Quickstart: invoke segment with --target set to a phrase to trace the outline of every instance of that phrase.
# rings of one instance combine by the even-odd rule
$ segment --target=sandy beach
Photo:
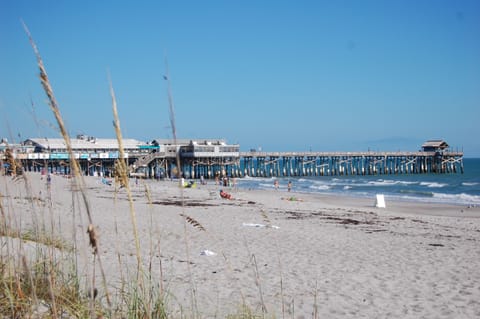
[[[246,190],[223,188],[233,196],[230,200],[219,197],[220,187],[211,182],[192,188],[180,188],[177,181],[140,181],[130,180],[142,259],[142,268],[167,295],[167,310],[173,318],[199,316],[203,318],[222,317],[236,313],[243,302],[255,312],[272,318],[480,318],[480,208],[411,202],[394,202],[386,198],[386,208],[374,208],[375,199],[365,199],[271,191]],[[28,229],[39,220],[68,243],[76,246],[80,275],[85,279],[82,285],[87,288],[88,274],[92,273],[93,257],[86,232],[89,222],[78,190],[72,188],[71,180],[61,176],[52,176],[51,189],[47,189],[45,176],[31,172],[27,177],[28,183],[5,176],[0,176],[0,192],[7,222],[18,229]],[[135,280],[137,259],[131,213],[126,190],[103,184],[100,177],[84,177],[93,222],[98,234],[100,256],[109,290],[114,301],[122,282]],[[1,243],[2,255],[17,256],[16,245],[3,236]],[[100,272],[96,271],[96,281],[100,287]]]

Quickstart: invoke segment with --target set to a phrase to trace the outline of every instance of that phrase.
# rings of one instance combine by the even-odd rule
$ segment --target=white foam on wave
[[[246,176],[237,179],[238,184],[239,183],[244,182],[270,182],[270,180],[273,184],[273,180],[276,178],[268,177],[254,177],[246,175]]]
[[[418,184],[418,181],[395,181],[399,184],[404,185],[413,185]]]
[[[475,186],[479,184],[480,183],[474,182],[462,182],[462,184],[461,182],[462,186]]]
[[[467,204],[480,204],[480,196],[476,195],[472,195],[463,193],[459,194],[453,194],[437,193],[433,193],[433,197],[438,200],[452,203]]]
[[[411,181],[393,180],[389,180],[379,179],[379,180],[368,182],[376,186],[387,186],[406,185],[411,185],[418,184],[418,182],[416,181]]]
[[[316,184],[309,186],[310,189],[319,190],[328,190],[332,188],[328,185],[324,184]]]
[[[480,196],[465,194],[454,194],[436,193],[432,193],[432,196],[417,196],[409,194],[405,195],[391,194],[387,195],[393,200],[408,201],[428,203],[438,203],[458,205],[480,205]]]
[[[378,179],[380,180],[372,181],[368,182],[368,185],[373,186],[394,186],[399,184],[399,182],[398,181],[388,180]]]
[[[425,186],[431,188],[441,188],[447,186],[447,184],[434,182],[420,182],[421,187],[422,186]]]

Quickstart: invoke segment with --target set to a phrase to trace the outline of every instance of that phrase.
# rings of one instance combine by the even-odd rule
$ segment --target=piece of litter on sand
[[[200,253],[200,255],[209,256],[215,256],[218,254],[214,252],[209,250],[202,250]]]
[[[254,227],[261,228],[265,227],[270,228],[279,229],[279,227],[274,225],[254,224],[256,223],[243,223],[243,226]]]

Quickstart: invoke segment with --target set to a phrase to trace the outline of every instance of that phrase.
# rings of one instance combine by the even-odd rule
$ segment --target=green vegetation
[[[39,198],[31,193],[27,176],[20,171],[18,175],[23,175],[26,195],[22,199],[30,203],[32,208],[30,229],[15,229],[15,213],[8,215],[4,206],[15,207],[6,202],[13,200],[0,192],[0,245],[7,255],[0,255],[0,319],[7,318],[135,318],[143,319],[169,318],[169,300],[162,284],[155,281],[150,271],[145,272],[141,265],[140,247],[132,196],[129,187],[126,162],[120,159],[116,164],[116,185],[124,186],[127,192],[138,264],[132,278],[122,276],[122,282],[116,291],[110,291],[111,287],[106,282],[95,224],[91,214],[89,200],[85,191],[85,184],[77,162],[74,158],[69,137],[43,63],[38,50],[26,26],[24,26],[37,59],[41,84],[48,98],[48,102],[70,154],[72,175],[72,206],[75,214],[86,213],[88,225],[83,233],[87,234],[92,256],[91,273],[86,274],[79,270],[77,256],[79,252],[75,244],[53,234],[58,234],[53,217],[46,223],[52,226],[46,232],[44,219],[39,219],[37,209],[45,209],[45,205],[38,205]],[[110,84],[116,135],[118,139],[121,153],[123,152],[120,125],[113,88]],[[222,315],[227,318],[262,318],[266,316],[256,316],[243,302],[239,302],[241,306],[236,314]],[[193,227],[206,233],[206,228],[196,220],[183,212],[179,214],[185,219],[185,227]],[[202,318],[200,313],[184,313],[181,318]],[[95,281],[95,269],[99,269],[101,281],[100,286]],[[150,193],[147,187],[146,196],[151,205]],[[171,117],[174,122],[173,107]],[[191,283],[192,291],[195,291],[193,283]],[[77,200],[80,194],[80,206]],[[78,225],[71,225],[74,230]],[[188,235],[186,247],[188,252]],[[191,296],[195,300],[195,292]],[[15,167],[21,167],[20,163]]]

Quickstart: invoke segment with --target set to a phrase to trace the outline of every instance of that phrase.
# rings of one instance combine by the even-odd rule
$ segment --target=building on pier
[[[69,163],[70,157],[66,144],[63,138],[31,138],[23,141],[21,148],[16,148],[16,158],[25,162],[24,168],[31,171],[36,171],[44,169],[63,174],[70,174],[70,167]],[[115,162],[120,156],[118,143],[117,139],[106,139],[83,135],[78,135],[70,140],[73,156],[78,160],[81,170],[87,175],[111,175]],[[127,162],[132,162],[138,157],[150,151],[149,149],[143,149],[149,144],[133,139],[123,139],[122,142],[124,149],[124,156]]]
[[[70,139],[72,150],[76,153],[94,154],[118,152],[119,147],[117,139],[110,139],[98,138],[91,136],[81,135],[77,135],[77,137]],[[64,138],[31,138],[33,139],[28,139],[21,144],[27,147],[31,147],[31,153],[68,153]],[[123,139],[122,142],[124,149],[126,153],[139,153],[142,146],[147,144],[134,139]]]
[[[133,169],[139,176],[154,177],[171,177],[178,174],[177,163],[177,155],[181,165],[181,175],[187,178],[196,178],[202,176],[209,179],[215,175],[227,175],[226,169],[234,164],[239,165],[239,150],[240,148],[238,144],[227,144],[226,140],[222,139],[179,139],[175,140],[171,139],[154,139],[151,144],[157,146],[157,150],[145,156],[139,158],[132,165]]]
[[[444,140],[437,139],[435,140],[429,140],[425,142],[422,146],[422,150],[425,152],[443,152],[444,150],[448,150],[449,146]]]

